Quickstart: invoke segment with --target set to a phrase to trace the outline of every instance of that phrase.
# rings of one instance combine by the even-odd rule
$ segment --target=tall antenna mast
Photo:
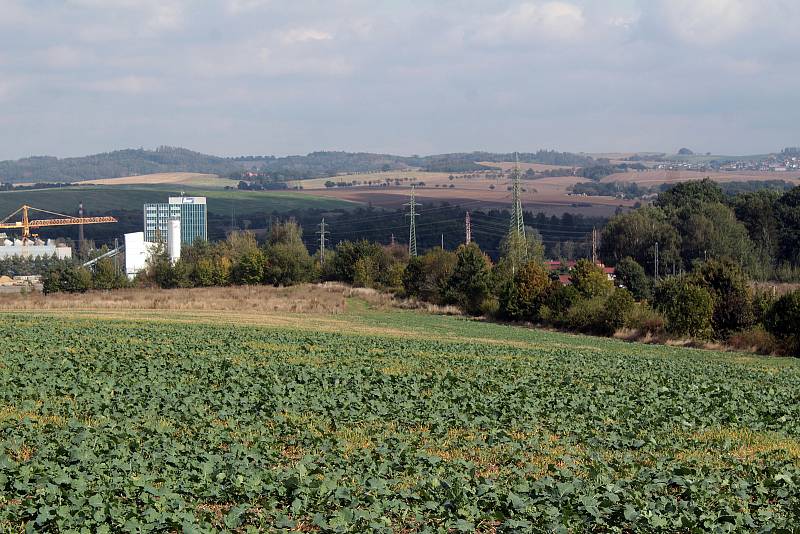
[[[465,219],[465,226],[466,230],[465,243],[468,245],[471,241],[471,223],[470,212],[466,210]]]
[[[410,217],[409,236],[409,253],[411,257],[417,256],[417,249],[415,225],[415,219],[418,214],[416,212],[416,206],[420,206],[415,200],[415,187],[411,186],[411,194],[409,203],[403,204],[410,207],[410,213],[407,215]]]
[[[326,241],[326,234],[330,233],[326,228],[325,218],[322,218],[320,225],[320,230],[315,232],[320,235],[320,263],[324,265],[325,261]]]

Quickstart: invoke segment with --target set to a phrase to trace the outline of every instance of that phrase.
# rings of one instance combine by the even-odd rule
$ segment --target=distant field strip
[[[129,530],[187,531],[212,529],[320,532],[504,531],[625,532],[790,531],[800,520],[800,365],[798,361],[629,344],[415,313],[372,309],[363,301],[351,301],[346,311],[333,317],[338,330],[329,330],[323,316],[276,313],[286,324],[270,327],[214,321],[207,313],[195,321],[187,311],[132,320],[103,318],[100,311],[81,318],[53,310],[46,315],[1,313],[5,328],[0,340],[0,526],[4,531]]]
[[[139,185],[162,184],[178,184],[189,185],[197,187],[215,187],[236,186],[237,182],[211,174],[176,172],[172,173],[161,173],[113,178],[90,180],[83,181],[77,183],[83,185]]]
[[[148,185],[82,186],[61,188],[0,192],[0,218],[9,214],[24,204],[51,211],[69,214],[76,214],[78,204],[82,202],[91,213],[105,212],[115,210],[141,210],[145,202],[166,202],[169,196],[179,195],[182,191],[191,196],[207,196],[209,213],[218,213],[229,217],[234,209],[237,215],[242,216],[253,213],[263,213],[282,212],[306,208],[332,209],[354,207],[355,203],[347,200],[330,198],[289,191],[245,191],[195,188],[176,184],[152,184]]]

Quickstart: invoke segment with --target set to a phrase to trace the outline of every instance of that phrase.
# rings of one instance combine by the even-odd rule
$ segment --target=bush
[[[712,318],[712,326],[715,337],[719,339],[725,339],[732,333],[750,328],[754,323],[754,317],[752,301],[752,294],[747,276],[739,266],[729,261],[710,260],[698,265],[689,277],[690,283],[703,287],[710,292],[714,300],[714,310]]]
[[[59,292],[84,292],[92,288],[92,276],[90,272],[85,269],[70,265],[65,267],[52,269],[44,276],[43,283],[43,294],[49,294]]]
[[[666,330],[666,320],[663,315],[645,303],[640,303],[634,307],[628,317],[626,326],[631,329],[636,331],[641,335],[648,335],[659,336],[664,334]]]
[[[96,263],[92,276],[92,287],[96,289],[108,290],[122,288],[128,285],[127,277],[116,269],[112,260],[108,258],[103,258]]]
[[[614,288],[613,283],[603,271],[600,267],[585,259],[581,259],[576,264],[571,274],[570,280],[577,291],[586,299],[592,299],[598,297],[605,297],[611,294]]]
[[[605,303],[604,309],[601,315],[601,328],[604,335],[612,335],[618,330],[626,326],[628,319],[636,305],[635,300],[631,293],[625,289],[618,288],[609,296]]]
[[[619,262],[615,268],[615,274],[617,282],[630,291],[636,300],[650,300],[652,296],[652,284],[651,280],[647,275],[643,267],[631,257],[626,257]]]
[[[258,249],[254,249],[245,252],[234,265],[232,271],[232,279],[235,284],[246,285],[251,285],[260,284],[263,278],[265,261],[264,255],[262,251]]]
[[[727,341],[727,344],[734,349],[762,354],[774,354],[780,351],[780,344],[776,337],[759,325],[753,328],[733,334]]]
[[[491,262],[475,243],[460,246],[457,252],[457,261],[452,274],[448,281],[445,293],[448,301],[459,306],[462,310],[471,315],[480,315],[483,311],[484,302],[491,295]]]
[[[352,283],[354,287],[358,287],[373,288],[378,275],[377,270],[377,266],[371,257],[362,257],[356,260],[354,268],[354,275]]]
[[[410,258],[402,274],[402,286],[407,296],[418,298],[422,300],[439,304],[443,303],[443,291],[451,274],[457,262],[457,255],[453,252],[435,248],[421,256]]]
[[[564,318],[563,326],[570,330],[590,334],[602,334],[604,329],[602,325],[602,317],[604,310],[606,299],[602,297],[598,297],[591,299],[579,298],[567,311]]]
[[[783,342],[791,354],[800,356],[800,289],[793,292],[785,294],[776,301],[765,317],[765,326],[768,331]]]
[[[540,319],[555,326],[566,327],[567,319],[567,312],[581,297],[577,290],[571,285],[566,286],[557,281],[552,281],[545,297],[544,303],[539,312]]]
[[[688,336],[705,339],[711,336],[712,332],[711,324],[714,308],[714,299],[708,290],[690,283],[686,276],[666,278],[655,289],[655,300],[656,308],[667,318],[667,330],[671,335],[682,336]]]
[[[573,304],[566,313],[565,325],[568,329],[596,335],[610,336],[626,325],[627,319],[635,306],[635,301],[630,293],[624,289],[618,289],[608,297],[597,297],[590,299],[580,299]]]
[[[767,315],[777,299],[774,291],[768,290],[757,290],[753,293],[752,304],[754,324],[758,325],[763,325]]]
[[[506,285],[501,293],[499,301],[499,314],[505,318],[517,320],[537,320],[539,316],[539,311],[544,302],[550,287],[550,280],[548,271],[541,264],[532,261],[523,266]]]
[[[353,284],[356,276],[356,265],[359,259],[376,257],[381,254],[382,250],[380,245],[364,240],[354,242],[350,241],[344,241],[337,246],[335,255],[330,260],[326,266],[326,269],[333,279],[347,283]]]

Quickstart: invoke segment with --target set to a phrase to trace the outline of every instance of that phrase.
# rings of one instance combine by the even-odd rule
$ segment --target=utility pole
[[[315,233],[320,234],[320,263],[324,265],[325,261],[326,239],[326,234],[330,233],[326,228],[325,220],[323,217],[320,226],[320,230]]]
[[[659,277],[659,244],[657,241],[655,244],[655,256],[654,260],[655,266],[655,280],[658,281]]]
[[[115,272],[116,274],[120,274],[119,262],[119,245],[118,238],[114,238],[114,248],[116,252],[113,257],[114,257],[114,262]]]
[[[527,247],[523,217],[523,213],[521,199],[521,176],[519,168],[519,162],[518,153],[515,153],[516,162],[513,173],[512,196],[512,209],[509,230],[508,240],[513,272],[526,260],[527,254]]]
[[[597,254],[597,231],[596,227],[593,227],[592,236],[592,260],[593,264],[597,265],[598,261]]]
[[[409,206],[410,212],[408,215],[410,217],[409,236],[409,254],[413,257],[417,256],[417,249],[415,225],[415,220],[418,215],[416,212],[416,207],[420,205],[415,200],[415,187],[411,186],[411,194],[409,203],[404,204],[404,206]]]
[[[83,257],[84,247],[84,226],[81,222],[79,225],[78,249],[78,253],[79,257]],[[78,217],[84,218],[84,208],[82,202],[79,202]]]
[[[466,236],[465,240],[465,244],[470,244],[471,240],[471,223],[470,212],[466,210],[465,220]]]

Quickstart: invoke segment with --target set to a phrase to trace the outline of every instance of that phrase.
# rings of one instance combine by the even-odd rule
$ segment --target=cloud
[[[130,29],[139,26],[137,19],[141,19],[141,27],[147,32],[158,32],[178,29],[182,27],[185,16],[185,0],[68,0],[66,4],[79,8],[86,13],[90,13],[102,18],[109,17],[103,22],[119,27],[123,34],[130,33]],[[94,33],[103,37],[103,33],[96,27]],[[116,16],[121,14],[125,15],[123,19]],[[120,24],[121,20],[128,24]],[[85,28],[85,22],[80,28]],[[130,20],[131,15],[135,20]]]
[[[272,0],[227,0],[226,5],[227,10],[231,13],[236,14],[257,9],[262,8],[270,4]]]
[[[508,150],[510,146],[590,150],[651,148],[664,150],[691,144],[708,148],[765,150],[797,138],[791,110],[800,88],[796,51],[800,45],[800,0],[457,0],[413,1],[333,0],[302,2],[267,0],[227,0],[208,2],[185,0],[0,0],[0,99],[14,104],[2,118],[11,121],[0,135],[0,159],[27,153],[64,153],[63,132],[94,121],[103,135],[84,130],[69,139],[69,151],[79,153],[168,141],[207,151],[248,152],[295,153],[322,147],[426,153],[477,148]],[[230,125],[230,136],[200,135],[221,123]],[[62,130],[38,127],[59,116]],[[776,124],[773,132],[762,125],[768,120]]]
[[[280,39],[283,44],[291,45],[293,44],[317,41],[333,40],[333,34],[328,32],[311,28],[295,28],[282,33]]]
[[[748,23],[756,12],[757,8],[757,3],[751,0],[664,0],[655,3],[659,14],[674,35],[679,39],[689,44],[704,45],[713,45],[725,42],[736,37],[747,29]]]
[[[43,56],[46,65],[54,69],[72,69],[77,67],[82,64],[86,53],[73,46],[61,44],[49,47],[44,51]]]
[[[474,31],[479,40],[492,44],[501,44],[507,42],[522,42],[548,40],[567,41],[580,37],[583,32],[586,22],[583,11],[579,6],[571,3],[556,1],[550,2],[524,2],[512,7],[501,13],[490,16],[480,22],[480,26]]]
[[[161,87],[161,82],[157,79],[152,77],[131,75],[113,78],[97,80],[83,84],[83,87],[89,90],[98,92],[122,94],[123,95],[134,95],[157,92]]]

